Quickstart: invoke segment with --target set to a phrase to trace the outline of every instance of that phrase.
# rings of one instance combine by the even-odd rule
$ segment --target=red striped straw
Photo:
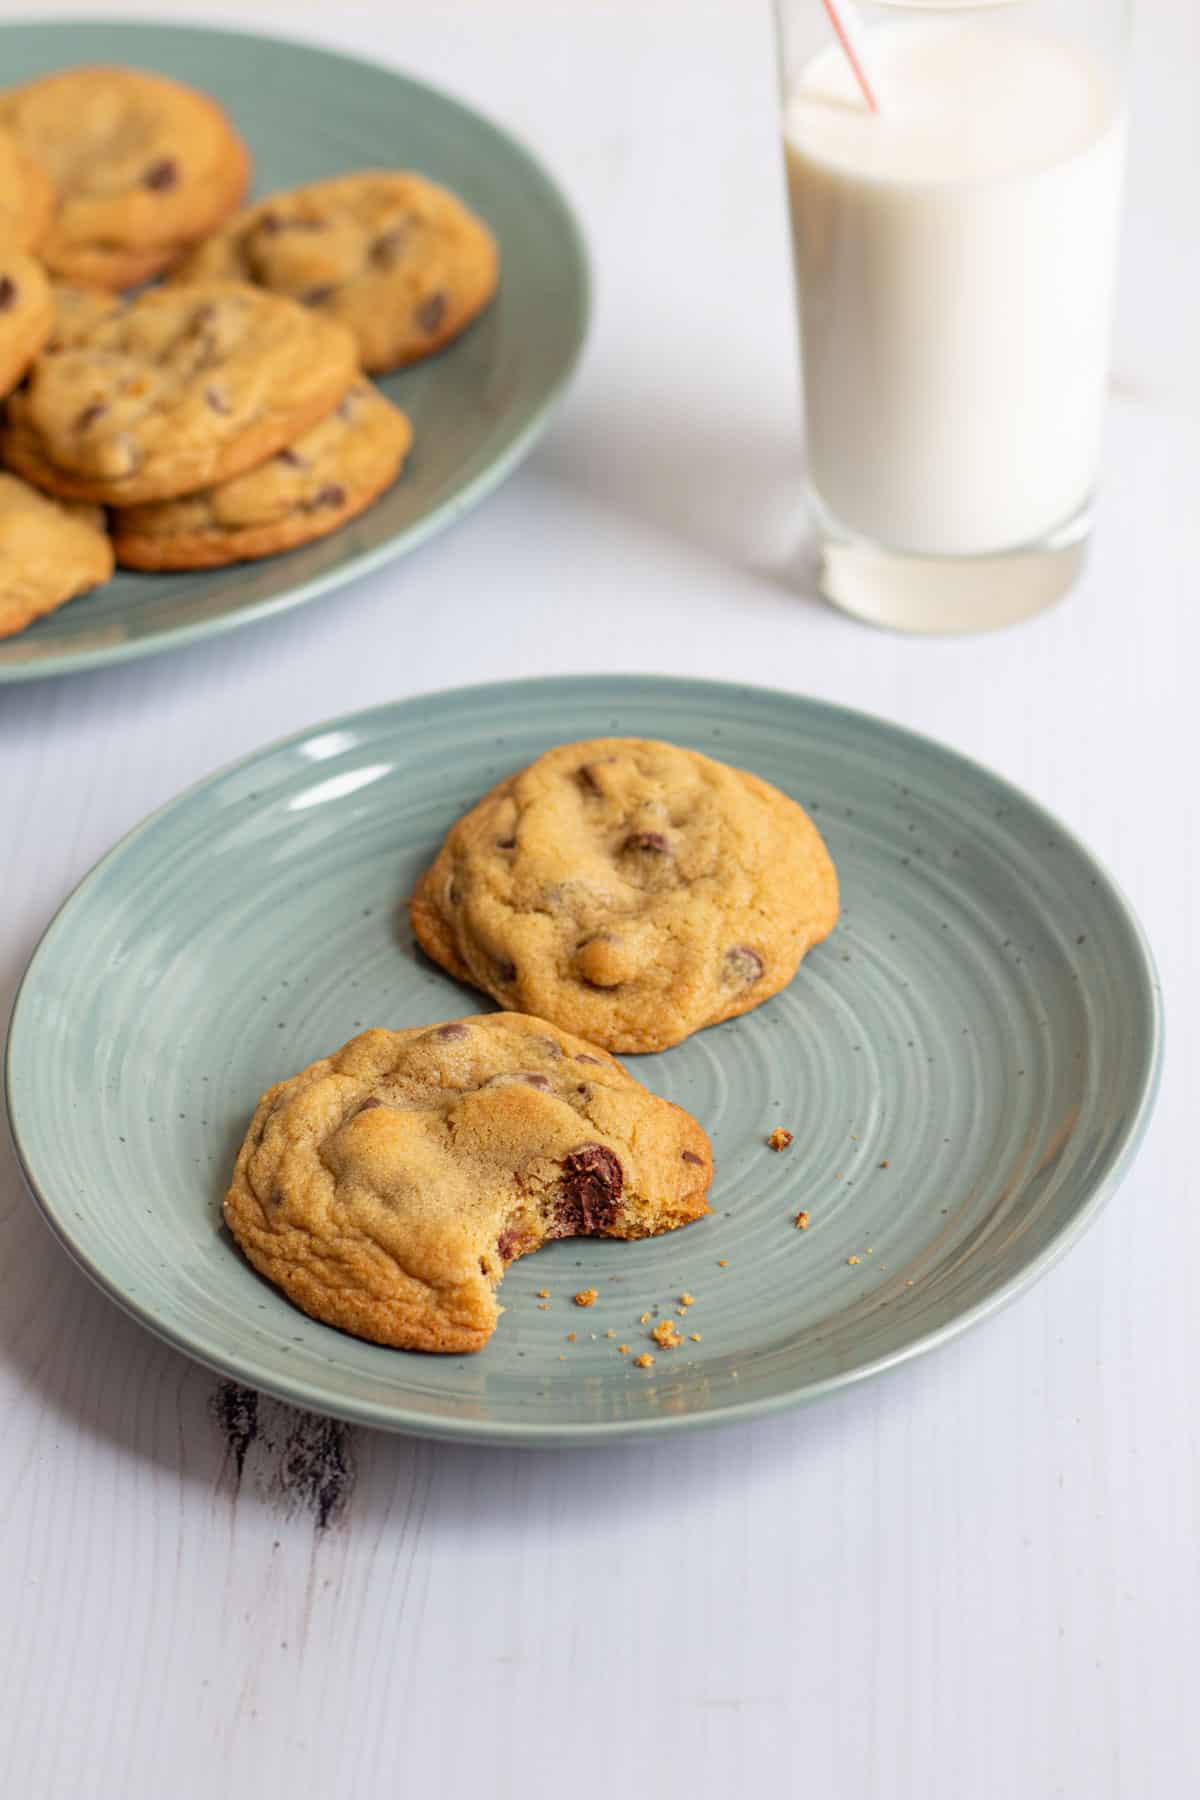
[[[868,76],[861,31],[850,0],[823,0],[824,8],[870,111],[878,115],[880,110],[876,96]]]

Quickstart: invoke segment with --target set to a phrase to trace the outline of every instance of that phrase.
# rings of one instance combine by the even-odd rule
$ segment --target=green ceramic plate
[[[0,26],[0,68],[5,86],[71,62],[112,61],[149,67],[186,80],[219,98],[251,145],[257,194],[366,166],[410,166],[452,187],[489,222],[500,242],[504,265],[497,300],[463,338],[433,359],[380,381],[383,389],[411,415],[416,433],[413,451],[399,484],[364,515],[322,542],[262,562],[207,572],[159,575],[123,574],[0,645],[0,682],[30,679],[138,657],[230,629],[312,599],[416,546],[488,493],[528,452],[575,364],[585,333],[588,304],[587,264],[577,226],[561,194],[535,160],[505,133],[447,96],[384,69],[298,43],[220,31],[152,24],[70,22]]]
[[[114,849],[64,906],[36,953],[15,1007],[8,1054],[9,1107],[20,1158],[49,1221],[77,1260],[112,1297],[162,1337],[214,1367],[295,1402],[373,1425],[436,1436],[525,1444],[578,1443],[769,1413],[884,1369],[983,1318],[1039,1276],[1085,1229],[1125,1172],[1151,1111],[1161,1032],[1153,964],[1135,919],[1107,877],[1058,823],[1004,782],[936,744],[861,714],[775,692],[655,677],[565,678],[455,691],[346,717],[265,751],[175,800]],[[503,1281],[506,1312],[489,1347],[474,1357],[443,1359],[374,1348],[307,1320],[250,1271],[221,1226],[219,1200],[258,1093],[368,1025],[409,1026],[488,1006],[415,954],[401,904],[450,823],[493,782],[555,742],[614,732],[669,737],[760,773],[813,810],[840,869],[845,916],[781,996],[662,1055],[628,1059],[640,1079],[694,1111],[715,1141],[714,1216],[673,1235],[636,1244],[565,1241],[515,1265]],[[697,1296],[685,1328],[701,1335],[640,1372],[615,1347],[649,1348],[640,1315],[670,1309],[684,1290]],[[763,1144],[776,1124],[796,1133],[784,1155]],[[584,1285],[600,1290],[590,1312],[569,1300]]]

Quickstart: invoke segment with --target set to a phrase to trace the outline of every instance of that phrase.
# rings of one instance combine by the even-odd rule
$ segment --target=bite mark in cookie
[[[253,1265],[312,1316],[357,1335],[397,1347],[452,1352],[480,1349],[500,1316],[494,1292],[509,1264],[549,1241],[570,1236],[646,1237],[703,1216],[713,1166],[707,1137],[691,1115],[646,1091],[614,1060],[534,1017],[497,1013],[401,1032],[369,1031],[263,1096],[243,1144],[225,1202],[226,1222]],[[593,1068],[585,1085],[571,1066],[583,1059]]]

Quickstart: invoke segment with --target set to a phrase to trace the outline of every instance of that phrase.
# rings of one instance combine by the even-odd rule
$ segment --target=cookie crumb
[[[576,1292],[573,1297],[574,1303],[580,1307],[590,1307],[595,1303],[598,1297],[598,1290],[593,1287]]]
[[[701,1342],[701,1333],[690,1333],[690,1340],[697,1343]]]
[[[648,1324],[651,1318],[651,1314],[647,1312],[639,1316],[639,1324]]]
[[[766,1140],[767,1144],[773,1151],[782,1152],[795,1140],[791,1132],[781,1127],[776,1127]]]
[[[621,1342],[617,1347],[620,1354],[625,1355],[630,1354],[630,1345]]]
[[[662,1348],[675,1348],[684,1340],[670,1320],[663,1319],[650,1331],[649,1336]]]
[[[575,1331],[571,1331],[566,1334],[566,1340],[570,1343],[575,1343],[577,1340],[577,1335]]]
[[[718,1266],[725,1269],[728,1265],[726,1259],[718,1259]]]
[[[615,1329],[610,1328],[604,1334],[607,1339],[611,1339],[615,1337]]]
[[[796,1228],[802,1231],[809,1229],[810,1216],[807,1210],[801,1210],[796,1216],[794,1222]]]
[[[550,1296],[549,1290],[542,1288],[544,1289],[537,1290],[537,1298],[541,1300],[548,1300]]]
[[[887,1169],[891,1166],[888,1160],[884,1160],[879,1163],[878,1167],[881,1169]]]
[[[650,1353],[643,1353],[634,1359],[634,1366],[637,1367],[647,1369],[652,1367],[655,1359]]]
[[[685,1291],[678,1296],[680,1305],[687,1307],[695,1304],[695,1297],[689,1292]]]
[[[857,1255],[852,1255],[847,1258],[848,1265],[853,1266],[860,1264],[861,1258]]]
[[[557,1360],[563,1361],[567,1360],[565,1354],[560,1354]]]
[[[542,1311],[549,1310],[548,1303],[540,1302],[537,1309]]]

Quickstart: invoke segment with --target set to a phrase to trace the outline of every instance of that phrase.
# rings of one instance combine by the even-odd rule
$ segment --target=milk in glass
[[[1124,108],[1105,70],[1081,48],[1025,31],[913,19],[871,33],[882,112],[870,114],[836,43],[810,61],[785,93],[784,128],[798,284],[810,477],[821,504],[842,529],[890,548],[934,557],[999,552],[1045,538],[1087,506],[1096,475],[1106,381],[1125,131]]]

